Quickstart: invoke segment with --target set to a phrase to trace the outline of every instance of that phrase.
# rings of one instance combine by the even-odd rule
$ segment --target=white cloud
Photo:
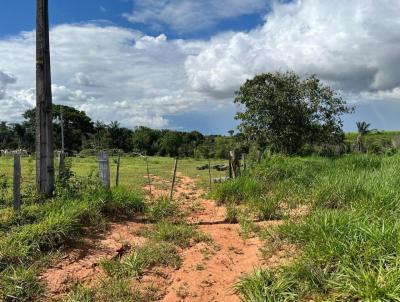
[[[132,13],[123,15],[131,22],[147,24],[155,28],[162,29],[165,25],[181,33],[204,29],[215,25],[218,21],[255,13],[260,12],[265,10],[269,1],[265,0],[204,0],[200,1],[196,0],[133,0],[134,8]]]
[[[198,51],[198,42],[168,41],[164,34],[157,37],[146,36],[129,29],[110,26],[105,27],[93,24],[79,25],[63,25],[53,28],[51,32],[53,93],[54,103],[62,103],[84,110],[95,119],[106,121],[117,120],[127,127],[142,124],[153,127],[166,127],[169,121],[163,116],[176,113],[196,105],[202,98],[199,94],[188,89],[184,65],[187,55]],[[15,74],[18,80],[9,91],[7,103],[7,114],[1,115],[8,120],[21,114],[26,107],[34,105],[35,81],[35,47],[34,32],[29,32],[7,40],[0,40],[0,67],[9,73]],[[1,88],[11,80],[2,73]],[[0,107],[0,113],[5,111]],[[26,104],[21,107],[20,102]]]
[[[246,33],[234,33],[213,38],[208,46],[199,55],[191,56],[186,63],[186,68],[192,87],[200,91],[217,95],[230,95],[247,78],[257,73],[278,70],[282,71],[293,70],[303,75],[315,73],[335,87],[346,92],[356,92],[374,90],[387,90],[400,86],[400,23],[398,16],[400,9],[400,0],[355,0],[351,1],[343,0],[332,1],[304,0],[289,4],[276,4],[272,13],[268,15],[263,26]]]
[[[0,69],[0,100],[4,98],[6,94],[6,89],[9,84],[14,84],[16,81],[15,77],[12,75],[7,74],[3,72]]]

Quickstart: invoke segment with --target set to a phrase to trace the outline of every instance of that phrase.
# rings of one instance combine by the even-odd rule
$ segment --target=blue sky
[[[92,117],[106,122],[117,120],[129,127],[144,125],[156,128],[170,128],[186,130],[199,130],[205,133],[225,133],[237,124],[232,117],[237,109],[232,102],[235,90],[247,79],[261,72],[292,70],[304,76],[315,73],[326,83],[338,90],[357,109],[355,114],[345,117],[345,131],[355,130],[355,121],[366,120],[375,128],[391,130],[400,129],[400,29],[397,16],[400,9],[400,2],[396,0],[319,1],[315,0],[274,1],[270,0],[141,0],[50,0],[53,89],[54,102],[69,105],[85,111]],[[6,0],[0,13],[0,120],[15,121],[21,120],[21,113],[35,104],[34,52],[35,0]]]

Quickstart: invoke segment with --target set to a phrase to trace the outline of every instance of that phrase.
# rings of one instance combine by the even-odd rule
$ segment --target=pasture
[[[168,192],[174,160],[170,158],[149,157],[149,167],[156,193],[150,199],[147,191],[143,190],[147,183],[147,167],[143,158],[121,157],[120,186],[107,191],[97,185],[97,159],[93,157],[69,159],[75,175],[70,181],[80,181],[77,186],[70,186],[51,200],[42,205],[28,199],[19,212],[13,212],[6,201],[0,211],[0,293],[5,301],[133,301],[158,301],[166,298],[199,301],[206,295],[222,294],[221,299],[251,301],[396,301],[400,300],[399,279],[400,271],[398,249],[400,245],[399,216],[400,155],[385,156],[369,155],[346,155],[334,158],[272,155],[264,158],[260,164],[252,166],[243,176],[220,184],[214,184],[210,193],[208,170],[199,171],[195,168],[208,162],[203,160],[183,159],[179,161],[177,188],[172,200],[160,196],[158,192]],[[22,160],[24,183],[32,182],[33,161],[27,157]],[[89,253],[75,263],[68,260],[83,243],[93,245]],[[11,176],[11,158],[2,158],[0,162],[8,182]],[[212,171],[214,177],[226,176],[227,172]],[[199,286],[205,279],[212,278],[208,287]],[[111,159],[111,171],[116,171],[116,160]],[[161,277],[154,278],[154,270],[163,272]],[[226,261],[234,262],[235,266],[223,266]],[[229,289],[222,281],[229,280]],[[86,273],[89,279],[79,278]],[[224,162],[216,159],[211,164]],[[62,283],[64,290],[58,292]],[[211,270],[215,275],[208,277]]]
[[[120,170],[119,185],[125,188],[135,190],[142,190],[148,183],[146,158],[142,157],[130,157],[121,157],[120,166]],[[209,187],[209,175],[208,170],[197,170],[196,167],[203,165],[208,164],[208,160],[186,158],[178,160],[178,172],[198,180],[199,187]],[[98,161],[96,157],[89,156],[87,157],[72,157],[67,159],[67,162],[74,174],[78,177],[88,177],[89,175],[98,176]],[[171,180],[174,162],[174,158],[162,157],[148,157],[147,160],[151,177],[159,177],[166,180]],[[8,156],[0,157],[0,172],[3,182],[3,194],[5,199],[11,202],[11,197],[13,166],[13,158]],[[23,192],[32,187],[35,181],[35,160],[31,157],[21,157],[21,164],[22,171],[21,184],[21,191]],[[116,184],[117,156],[109,158],[110,166],[110,180],[112,188]],[[221,172],[211,168],[211,174],[212,178],[225,177],[228,172]],[[210,159],[211,165],[221,164],[228,164],[227,160]],[[55,169],[58,170],[57,157],[55,160]]]

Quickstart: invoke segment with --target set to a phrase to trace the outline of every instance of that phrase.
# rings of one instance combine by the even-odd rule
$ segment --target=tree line
[[[150,156],[157,155],[161,156],[182,157],[225,158],[230,149],[235,144],[236,138],[231,131],[230,136],[216,135],[204,135],[197,131],[186,132],[163,129],[159,130],[141,126],[131,129],[122,126],[116,121],[106,123],[99,121],[94,121],[84,112],[68,106],[60,105],[53,105],[53,123],[54,145],[56,150],[61,150],[61,122],[64,126],[65,151],[69,154],[95,155],[98,150],[120,150],[126,153],[138,153]],[[32,154],[35,150],[35,140],[36,108],[25,111],[23,115],[24,121],[17,123],[0,122],[0,150],[12,150],[23,149]]]

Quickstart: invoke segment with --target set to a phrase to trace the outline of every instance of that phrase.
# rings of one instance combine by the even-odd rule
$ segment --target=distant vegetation
[[[92,121],[86,113],[67,106],[53,105],[53,123],[55,148],[59,150],[61,146],[61,120],[64,121],[65,135],[65,149],[69,155],[80,154],[84,156],[97,155],[98,150],[120,150],[126,153],[132,152],[152,156],[157,155],[174,157],[178,156],[182,157],[225,158],[234,141],[232,137],[217,135],[206,136],[197,131],[185,132],[170,130],[156,130],[141,126],[132,130],[124,127],[115,121],[108,124],[98,121]],[[26,111],[23,115],[25,122],[9,124],[3,121],[0,125],[0,149],[5,150],[23,149],[33,153],[35,149],[35,109]],[[61,110],[63,114],[61,119]]]

